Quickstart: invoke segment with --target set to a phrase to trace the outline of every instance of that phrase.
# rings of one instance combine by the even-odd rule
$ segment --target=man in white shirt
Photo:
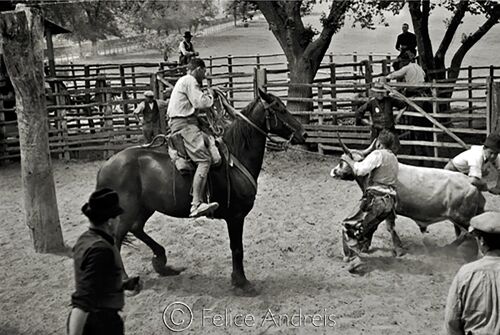
[[[138,104],[137,108],[135,109],[133,113],[137,120],[139,120],[139,116],[142,115],[142,119],[143,135],[145,139],[146,143],[150,143],[154,137],[161,133],[160,122],[160,113],[164,113],[162,114],[165,115],[168,103],[166,101],[154,99],[154,93],[149,90],[144,93],[144,101]]]
[[[491,193],[496,194],[500,194],[500,158],[498,154],[500,151],[500,134],[491,133],[486,139],[483,146],[474,146],[458,155],[447,163],[444,169],[460,172],[469,176],[472,184],[479,188],[482,192],[487,190]],[[494,167],[497,171],[497,182],[495,187],[488,189],[486,181],[482,178],[486,176],[490,167]]]
[[[425,82],[425,72],[408,54],[404,54],[401,58],[400,63],[402,66],[400,69],[391,73],[385,77],[388,80],[394,79],[401,80],[408,84],[416,85],[421,84]],[[415,96],[420,94],[422,90],[418,88],[407,87],[404,93],[407,97]]]
[[[206,67],[204,61],[197,58],[193,58],[188,65],[188,74],[180,78],[175,85],[170,98],[168,109],[169,124],[172,134],[180,133],[183,139],[186,150],[189,157],[197,166],[193,181],[193,199],[190,213],[190,217],[204,216],[218,208],[218,203],[206,203],[203,201],[208,174],[212,161],[212,156],[208,147],[208,143],[207,136],[202,132],[197,116],[197,109],[209,108],[213,105],[214,99],[211,91],[201,89],[202,82],[206,74]]]
[[[457,273],[449,290],[445,311],[445,330],[447,335],[484,334],[500,334],[500,212],[487,212],[472,218],[470,225],[470,230],[477,238],[481,251],[484,256],[480,259],[462,266]]]
[[[342,158],[351,168],[355,176],[359,177],[368,176],[368,181],[359,208],[355,214],[348,217],[343,221],[343,249],[345,260],[350,262],[348,269],[352,273],[363,264],[359,257],[359,253],[367,250],[370,245],[374,233],[381,222],[391,215],[395,215],[396,195],[396,190],[394,186],[397,181],[397,177],[399,169],[399,164],[396,156],[391,150],[394,146],[397,137],[391,132],[384,129],[380,133],[377,139],[376,149],[372,152],[363,160],[359,162],[355,162],[352,158],[344,154]]]

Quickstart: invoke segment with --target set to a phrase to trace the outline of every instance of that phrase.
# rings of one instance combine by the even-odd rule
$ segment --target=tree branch
[[[456,32],[464,17],[469,5],[469,1],[465,0],[466,1],[460,1],[454,14],[447,28],[444,36],[436,53],[435,58],[435,62],[444,64],[445,56],[448,49],[456,33]]]
[[[323,57],[331,42],[333,35],[342,27],[345,15],[350,7],[350,1],[346,0],[347,1],[333,1],[329,14],[323,21],[323,29],[317,39],[312,42],[307,48],[304,57],[311,59],[311,63],[316,72],[321,63]]]
[[[491,11],[488,19],[472,34],[467,37],[462,43],[462,44],[456,52],[452,59],[451,64],[451,68],[449,72],[449,78],[454,79],[458,77],[459,72],[463,59],[469,50],[496,24],[499,23],[500,15],[500,3]]]

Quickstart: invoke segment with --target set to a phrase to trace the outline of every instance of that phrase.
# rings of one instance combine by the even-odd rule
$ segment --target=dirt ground
[[[260,292],[256,297],[236,296],[230,285],[231,259],[225,223],[217,220],[178,220],[154,214],[145,229],[167,249],[170,264],[187,267],[187,271],[176,277],[160,277],[151,269],[149,249],[139,241],[124,247],[122,254],[129,274],[142,276],[145,284],[141,294],[127,298],[123,313],[127,334],[166,334],[170,331],[163,325],[162,314],[165,307],[176,301],[184,302],[192,308],[194,320],[187,334],[437,334],[441,331],[445,297],[454,274],[464,262],[459,258],[438,253],[428,254],[423,245],[423,237],[414,223],[404,218],[398,218],[396,226],[409,253],[401,258],[392,258],[390,250],[390,237],[382,224],[374,237],[374,252],[367,256],[370,271],[363,276],[352,275],[345,270],[341,257],[339,224],[359,199],[360,192],[354,182],[334,180],[327,175],[337,159],[290,153],[268,153],[259,180],[259,191],[255,206],[247,218],[244,238],[246,274]],[[72,259],[62,256],[34,254],[23,219],[22,194],[19,165],[14,164],[0,169],[0,191],[2,195],[0,230],[0,283],[0,334],[63,334],[73,286]],[[56,162],[54,167],[61,223],[67,244],[73,245],[78,235],[86,229],[86,220],[79,210],[94,187],[96,173],[102,162]],[[425,238],[428,244],[436,246],[450,242],[454,236],[451,224],[445,222],[432,226]],[[488,196],[488,208],[498,208],[500,200]],[[248,326],[238,327],[242,320],[240,314],[248,316]],[[306,316],[319,315],[314,323]]]

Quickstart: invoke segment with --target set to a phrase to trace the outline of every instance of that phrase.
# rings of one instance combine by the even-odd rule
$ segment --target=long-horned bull
[[[429,225],[449,219],[455,226],[456,240],[450,245],[458,247],[466,238],[468,229],[471,218],[484,212],[485,198],[477,188],[471,184],[468,177],[460,173],[441,169],[413,166],[399,163],[398,180],[395,187],[397,191],[397,201],[396,214],[413,219],[424,233]],[[331,176],[345,180],[356,180],[363,192],[366,186],[367,177],[356,177],[347,163],[342,160],[339,164],[331,170]],[[349,149],[339,137],[340,143],[346,155],[350,156],[354,161],[361,161],[373,150],[375,141],[369,148],[362,151]],[[391,234],[396,255],[403,253],[403,248],[399,237],[394,228],[394,218],[389,217],[386,221],[388,230]]]

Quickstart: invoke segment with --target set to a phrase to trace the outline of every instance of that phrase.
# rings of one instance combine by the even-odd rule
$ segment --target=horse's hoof
[[[249,297],[254,297],[259,295],[259,291],[258,290],[253,284],[248,281],[246,281],[246,283],[240,286],[240,285],[234,287],[234,293],[236,296]]]

